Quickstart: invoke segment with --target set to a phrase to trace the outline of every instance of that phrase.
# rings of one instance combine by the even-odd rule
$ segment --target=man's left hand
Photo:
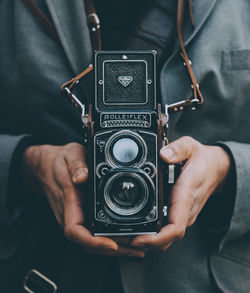
[[[185,161],[186,162],[179,177],[172,189],[168,206],[168,223],[158,234],[152,235],[145,235],[134,238],[130,245],[140,248],[147,248],[155,250],[165,251],[174,241],[183,238],[187,227],[191,226],[195,221],[200,212],[209,198],[223,183],[230,169],[230,157],[224,149],[218,146],[210,146],[202,144],[190,137],[183,137],[162,148],[160,154],[162,160],[169,164],[173,164]]]

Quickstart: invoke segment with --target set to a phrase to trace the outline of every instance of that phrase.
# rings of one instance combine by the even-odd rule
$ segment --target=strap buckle
[[[100,29],[100,21],[97,14],[95,13],[92,13],[88,14],[88,24],[92,31],[95,32],[95,31]]]
[[[24,286],[25,291],[26,291],[29,293],[56,293],[58,288],[57,287],[55,283],[41,273],[35,269],[33,269],[29,271],[25,277],[23,286]]]
[[[199,100],[194,98],[195,99],[190,99],[184,100],[171,104],[166,104],[165,107],[165,112],[164,114],[168,116],[169,113],[174,112],[174,113],[185,110],[186,109],[196,110],[199,105]]]

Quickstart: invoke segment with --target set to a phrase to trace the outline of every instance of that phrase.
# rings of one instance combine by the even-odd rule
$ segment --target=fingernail
[[[88,169],[86,168],[82,168],[78,169],[74,174],[73,177],[73,182],[77,182],[84,178],[88,175]]]
[[[172,149],[167,147],[166,147],[164,148],[163,148],[161,152],[163,156],[167,158],[169,160],[170,160],[174,157],[174,153]]]

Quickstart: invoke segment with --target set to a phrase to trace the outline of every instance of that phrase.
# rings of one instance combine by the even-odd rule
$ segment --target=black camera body
[[[123,52],[97,51],[95,55],[95,104],[92,113],[93,126],[92,133],[88,140],[92,140],[91,149],[94,158],[89,166],[91,178],[92,191],[90,195],[89,217],[91,231],[96,235],[133,235],[155,233],[159,230],[162,222],[163,198],[159,184],[160,173],[158,154],[161,146],[162,136],[159,141],[159,128],[156,98],[156,51],[131,51]]]
[[[71,80],[62,87],[68,98],[82,113],[82,120],[85,131],[85,143],[88,149],[89,184],[88,197],[89,202],[87,211],[89,220],[88,227],[94,235],[114,236],[123,235],[135,235],[157,233],[162,226],[163,216],[167,216],[167,197],[178,173],[178,168],[174,165],[164,165],[159,158],[159,150],[167,143],[166,134],[169,108],[176,112],[177,103],[170,106],[166,105],[163,115],[161,105],[157,105],[156,92],[156,51],[96,51],[94,71],[95,79],[95,98],[94,105],[89,105],[87,114],[85,107],[67,86]],[[182,101],[179,106],[183,107],[186,101]]]

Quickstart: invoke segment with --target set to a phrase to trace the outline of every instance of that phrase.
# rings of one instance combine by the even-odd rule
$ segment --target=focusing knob
[[[156,208],[154,207],[145,218],[148,222],[149,221],[155,219],[156,215]]]
[[[169,166],[168,164],[168,183],[170,184],[174,184],[175,182],[175,166],[174,164],[170,164]]]
[[[98,213],[97,218],[101,221],[107,223],[105,224],[109,224],[111,221],[110,219],[104,210],[100,210]]]
[[[107,216],[103,210],[102,210],[98,212],[98,218],[101,220],[106,220],[107,218]]]
[[[111,168],[107,163],[102,163],[98,165],[96,169],[96,175],[100,178],[104,176],[108,173]]]
[[[144,166],[141,168],[152,178],[154,177],[156,173],[156,169],[154,165],[155,164],[153,164],[150,162],[146,162]]]

